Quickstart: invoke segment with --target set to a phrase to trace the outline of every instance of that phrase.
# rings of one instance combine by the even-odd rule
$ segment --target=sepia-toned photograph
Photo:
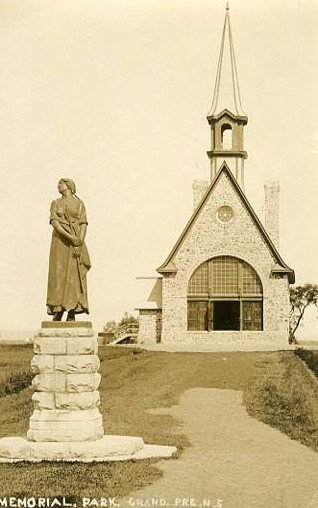
[[[1,187],[0,192],[1,242],[0,269],[0,508],[127,508],[131,507],[210,508],[318,508],[318,13],[318,0],[0,0]]]

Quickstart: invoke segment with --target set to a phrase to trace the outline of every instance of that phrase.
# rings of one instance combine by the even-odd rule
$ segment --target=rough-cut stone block
[[[79,328],[85,328],[92,329],[92,323],[89,321],[43,321],[41,324],[41,328],[44,329],[59,329]]]
[[[100,364],[99,359],[97,355],[78,355],[74,356],[66,355],[61,356],[55,356],[55,371],[61,371],[67,373],[90,373],[97,372],[99,368]]]
[[[101,415],[98,409],[96,407],[95,409],[85,410],[78,410],[73,411],[56,409],[54,410],[35,410],[30,418],[30,422],[65,422],[75,424],[77,425],[86,424],[90,422],[101,421]]]
[[[151,445],[149,445],[145,444],[143,448],[135,453],[132,458],[134,460],[140,460],[150,458],[154,458],[159,457],[166,458],[170,457],[177,452],[177,448],[174,446]]]
[[[56,455],[62,458],[84,459],[103,458],[110,456],[130,456],[137,452],[140,452],[145,446],[142,437],[124,436],[107,435],[102,438],[91,443],[87,442],[69,443],[63,447],[59,448],[55,443],[48,443],[44,445],[35,442],[32,446],[32,457],[43,457],[43,451],[45,450],[48,459],[56,459]]]
[[[97,354],[98,348],[98,342],[96,338],[92,337],[75,337],[67,339],[67,355],[84,355]]]
[[[65,355],[67,351],[66,350],[66,338],[42,337],[35,337],[33,342],[34,344],[34,353],[44,355]]]
[[[55,408],[54,395],[52,392],[35,392],[32,396],[32,400],[34,401],[35,405],[35,409],[53,409]]]
[[[28,454],[29,446],[28,442],[24,438],[20,437],[9,437],[0,439],[0,457],[12,459],[10,458],[22,459]]]
[[[51,392],[62,392],[66,390],[66,375],[62,373],[53,372],[55,373],[41,374],[36,375],[32,382],[33,387],[38,391]]]
[[[172,446],[145,445],[141,437],[125,436],[115,436],[107,435],[94,441],[89,440],[85,441],[41,442],[32,441],[21,438],[4,438],[0,440],[0,462],[6,462],[10,463],[24,461],[34,462],[45,461],[94,462],[135,460],[153,457],[169,457],[178,450]]]
[[[71,421],[34,421],[30,420],[29,430],[39,430],[65,432],[71,432],[73,436],[77,432],[84,433],[88,435],[94,433],[102,428],[102,418],[100,415],[99,419],[81,422]]]
[[[75,328],[69,327],[71,328],[42,328],[38,335],[41,337],[48,337],[46,338],[53,337],[59,338],[80,337],[84,338],[87,337],[93,337],[95,332],[90,328],[81,328],[77,327]]]
[[[104,433],[102,425],[97,423],[93,425],[92,423],[82,425],[78,424],[77,426],[70,423],[65,424],[65,423],[60,424],[55,422],[39,422],[35,423],[31,423],[27,435],[30,440],[39,442],[43,441],[50,442],[67,442],[90,441],[94,441],[102,438]],[[38,427],[40,426],[43,428],[34,428],[34,425]]]
[[[52,373],[54,370],[54,356],[50,355],[36,355],[32,358],[31,363],[31,368],[32,372],[37,373]]]
[[[101,377],[97,372],[100,362],[97,354],[98,344],[90,324],[83,322],[81,327],[74,324],[45,322],[38,336],[34,340],[34,349],[35,355],[31,363],[33,371],[37,373],[32,383],[36,391],[32,398],[35,404],[35,409],[30,419],[28,435],[29,439],[35,442],[63,442],[94,441],[103,438],[102,417],[98,409],[100,400],[98,390]]]
[[[72,393],[57,393],[55,396],[55,405],[57,409],[77,410],[81,410],[90,409],[97,407],[100,403],[100,397],[98,391],[90,391],[92,392]]]
[[[66,374],[66,392],[73,392],[77,393],[82,392],[93,391],[97,390],[100,383],[101,377],[99,373],[92,373],[88,374]]]

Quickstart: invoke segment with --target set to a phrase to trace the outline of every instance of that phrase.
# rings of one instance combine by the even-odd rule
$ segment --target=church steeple
[[[247,117],[242,108],[236,63],[229,11],[229,5],[227,3],[219,57],[218,61],[212,105],[207,117],[209,123],[211,127],[211,149],[207,152],[211,163],[211,178],[212,180],[225,160],[241,187],[244,188],[244,160],[248,154],[244,151],[243,136],[243,129],[247,122]]]

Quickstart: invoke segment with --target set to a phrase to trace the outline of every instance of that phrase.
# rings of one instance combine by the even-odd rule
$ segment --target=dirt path
[[[182,421],[181,431],[189,437],[192,446],[186,449],[179,460],[160,461],[158,464],[164,473],[163,477],[153,484],[135,493],[131,497],[121,501],[121,507],[132,506],[170,506],[190,506],[193,498],[192,506],[206,506],[222,508],[318,508],[318,454],[297,442],[291,440],[283,434],[249,416],[242,404],[242,392],[231,390],[196,388],[184,392],[179,405],[159,412],[172,414],[174,418]]]

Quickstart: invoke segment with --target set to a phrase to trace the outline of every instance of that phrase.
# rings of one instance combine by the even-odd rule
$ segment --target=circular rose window
[[[218,219],[223,222],[228,222],[232,219],[233,215],[233,211],[231,207],[229,206],[222,206],[217,210]]]

